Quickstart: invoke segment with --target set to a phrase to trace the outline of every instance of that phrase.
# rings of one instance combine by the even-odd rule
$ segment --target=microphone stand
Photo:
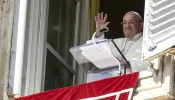
[[[125,61],[127,65],[131,68],[130,64],[125,57],[118,47],[115,43],[113,39],[111,40],[113,44],[118,51]],[[126,65],[124,68],[124,74],[126,74]]]

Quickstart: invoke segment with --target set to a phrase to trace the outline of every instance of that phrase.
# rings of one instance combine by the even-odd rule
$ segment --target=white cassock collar
[[[132,40],[127,39],[127,41],[136,41],[142,36],[142,32],[141,32],[137,34],[136,34]]]

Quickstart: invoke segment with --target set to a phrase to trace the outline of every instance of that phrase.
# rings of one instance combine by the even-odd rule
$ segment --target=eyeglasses
[[[130,25],[133,25],[137,22],[143,22],[141,21],[129,21],[129,22],[121,22],[122,27],[123,26],[127,25],[127,23]]]

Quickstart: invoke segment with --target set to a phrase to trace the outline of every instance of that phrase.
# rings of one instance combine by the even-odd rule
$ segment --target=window
[[[73,0],[49,0],[49,9],[48,24],[47,43],[47,49],[46,65],[45,84],[45,90],[47,90],[62,87],[69,86],[73,84],[74,68],[73,70],[72,64],[73,58],[69,51],[69,48],[73,46],[74,40],[74,32],[75,18],[76,2]]]

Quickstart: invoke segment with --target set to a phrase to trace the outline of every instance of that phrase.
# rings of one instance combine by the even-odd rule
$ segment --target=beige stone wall
[[[165,53],[164,55],[160,56],[153,61],[154,63],[154,67],[156,70],[152,75],[148,75],[148,73],[144,73],[148,76],[144,78],[140,78],[138,81],[137,88],[135,90],[134,95],[134,99],[132,100],[174,100],[175,98],[175,78],[175,56],[170,54],[171,53]],[[142,73],[143,75],[143,72],[139,73],[141,74]]]
[[[0,100],[8,100],[7,90],[8,88],[8,77],[9,71],[10,55],[11,42],[12,34],[13,18],[14,1],[15,0],[0,0]]]

